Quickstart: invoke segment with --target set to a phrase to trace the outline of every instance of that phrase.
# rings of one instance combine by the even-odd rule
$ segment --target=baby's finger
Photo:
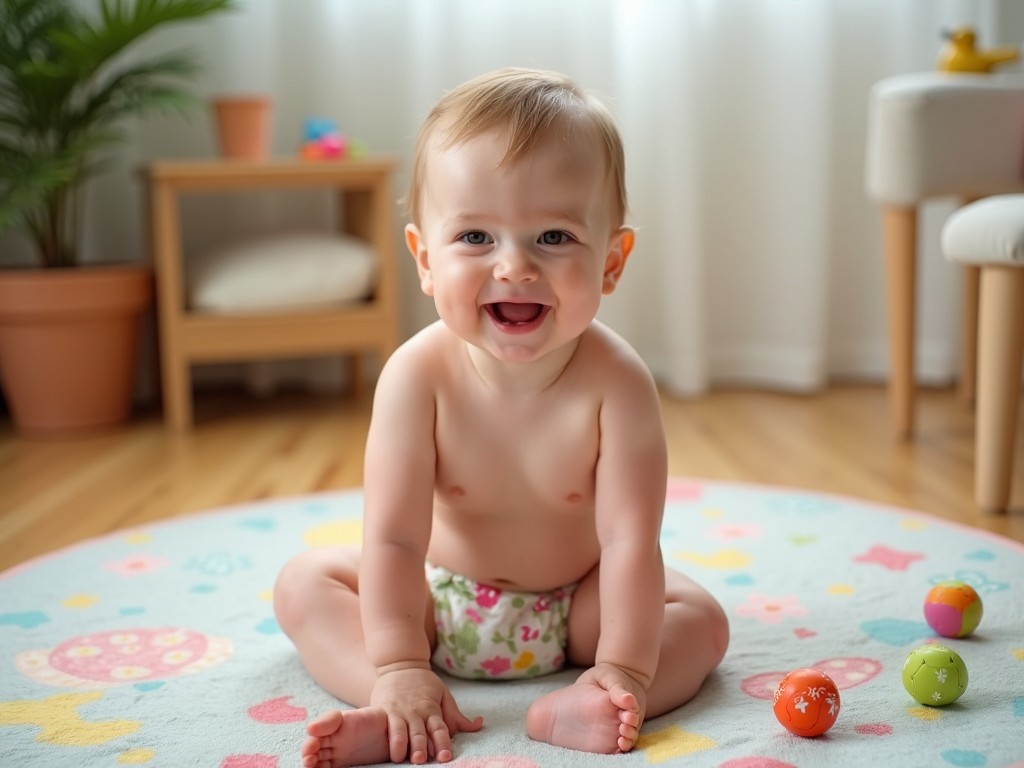
[[[441,704],[444,721],[452,735],[461,732],[474,732],[480,730],[483,724],[483,718],[480,716],[470,719],[461,712],[453,697],[446,695],[442,700]]]
[[[441,715],[432,715],[427,721],[427,733],[434,756],[437,762],[449,762],[452,758],[452,740],[450,731]]]
[[[388,715],[388,730],[389,752],[391,762],[398,763],[405,762],[409,749],[409,739],[408,726],[406,722],[403,718],[393,715]]]
[[[409,724],[409,761],[415,765],[421,765],[426,763],[428,759],[428,736],[425,730],[425,724],[421,721],[417,720]]]

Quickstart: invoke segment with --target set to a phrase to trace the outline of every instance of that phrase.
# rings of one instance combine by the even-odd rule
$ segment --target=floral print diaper
[[[564,666],[568,617],[574,585],[540,593],[504,590],[480,584],[446,569],[427,563],[426,574],[433,598],[435,618],[437,626],[437,645],[432,657],[433,663],[453,676],[469,679],[513,679],[538,676],[558,671]]]

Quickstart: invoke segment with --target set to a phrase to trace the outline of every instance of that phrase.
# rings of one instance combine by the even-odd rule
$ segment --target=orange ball
[[[838,717],[840,706],[840,698],[837,686],[828,675],[816,669],[804,668],[789,672],[780,682],[774,694],[773,703],[774,714],[781,724],[793,734],[804,737],[815,737],[823,734],[830,729]]]

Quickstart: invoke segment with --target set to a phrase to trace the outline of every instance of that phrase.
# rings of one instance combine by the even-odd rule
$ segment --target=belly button
[[[450,488],[450,493],[454,496],[459,497],[463,497],[466,493],[464,489],[460,486],[455,485]]]
[[[567,497],[567,501],[570,503],[577,503],[582,501],[583,497],[580,493],[572,492]]]

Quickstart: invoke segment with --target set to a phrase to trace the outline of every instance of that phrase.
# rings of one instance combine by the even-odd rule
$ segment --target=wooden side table
[[[170,161],[155,162],[144,171],[148,184],[152,254],[156,269],[161,375],[166,426],[181,431],[190,429],[193,422],[190,365],[202,362],[227,362],[346,353],[353,354],[355,383],[363,377],[359,355],[370,351],[383,362],[398,345],[398,309],[394,246],[394,202],[391,179],[397,162],[392,156],[369,156],[364,158],[327,162],[286,159],[256,162],[232,160]],[[179,201],[182,195],[193,193],[319,187],[337,191],[344,231],[370,242],[377,261],[376,287],[369,300],[318,311],[221,314],[193,311],[186,306]]]

